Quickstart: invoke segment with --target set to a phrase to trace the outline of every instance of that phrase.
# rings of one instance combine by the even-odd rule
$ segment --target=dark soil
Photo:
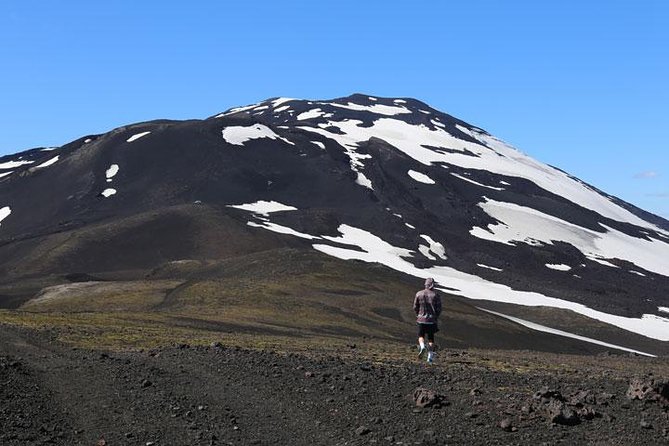
[[[0,445],[252,445],[360,445],[364,444],[397,445],[431,444],[474,445],[575,445],[649,445],[668,444],[669,417],[666,399],[630,400],[626,395],[632,376],[660,379],[667,366],[664,360],[621,356],[584,357],[522,352],[440,351],[437,364],[431,367],[415,358],[415,351],[407,346],[406,359],[380,360],[362,356],[353,344],[339,354],[320,355],[318,350],[304,353],[277,353],[249,348],[172,346],[146,351],[116,352],[75,349],[52,341],[48,333],[0,326]],[[420,394],[421,408],[411,397]]]

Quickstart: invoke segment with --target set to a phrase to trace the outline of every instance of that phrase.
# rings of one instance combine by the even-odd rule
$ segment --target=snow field
[[[527,243],[528,239],[538,241],[545,244],[552,244],[554,240],[568,243],[580,250],[585,256],[592,260],[610,267],[617,267],[604,259],[616,258],[628,261],[648,271],[663,275],[669,276],[669,244],[655,239],[648,240],[633,237],[601,224],[602,232],[593,231],[530,208],[511,203],[501,202],[486,198],[479,206],[489,215],[501,223],[489,225],[485,228],[475,227],[469,232],[476,237],[504,244]]]

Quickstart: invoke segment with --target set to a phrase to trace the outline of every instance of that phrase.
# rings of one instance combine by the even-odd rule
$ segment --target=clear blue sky
[[[0,155],[38,146],[61,145],[84,134],[103,132],[128,123],[159,118],[203,118],[235,105],[248,104],[270,97],[331,98],[361,92],[382,96],[414,97],[489,131],[538,159],[558,167],[614,195],[669,219],[669,0],[595,0],[345,1],[161,1],[1,0],[0,5]]]

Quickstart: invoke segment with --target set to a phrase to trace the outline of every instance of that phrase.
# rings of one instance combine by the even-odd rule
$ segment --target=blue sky
[[[239,2],[211,1],[185,2],[155,1],[3,0],[0,4],[0,123],[0,156],[38,146],[58,146],[85,134],[103,132],[124,124],[159,118],[203,118],[228,108],[276,96],[326,99],[361,92],[381,96],[415,97],[486,130],[540,160],[556,166],[612,194],[669,219],[669,111],[669,2],[661,0],[522,1],[518,0],[424,1],[269,1]]]

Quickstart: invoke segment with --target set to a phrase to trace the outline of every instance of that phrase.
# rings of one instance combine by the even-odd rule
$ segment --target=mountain
[[[484,131],[414,99],[381,98],[357,94],[333,100],[272,99],[227,111],[203,120],[174,121],[160,120],[128,125],[101,135],[88,135],[61,147],[34,149],[0,158],[0,306],[33,311],[150,311],[187,310],[191,316],[224,312],[232,319],[244,313],[244,297],[255,296],[252,322],[279,330],[358,336],[371,332],[400,339],[411,320],[410,299],[425,277],[434,276],[452,308],[448,343],[466,345],[574,351],[629,350],[653,354],[669,353],[669,222],[610,195],[560,170],[533,159]],[[294,308],[320,315],[308,328],[295,321]],[[139,296],[130,305],[127,295]]]

